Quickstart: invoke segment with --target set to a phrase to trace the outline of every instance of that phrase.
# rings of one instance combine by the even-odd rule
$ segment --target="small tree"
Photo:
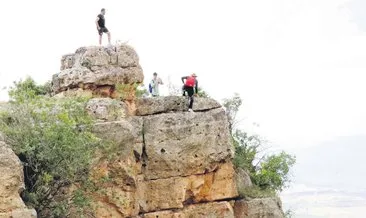
[[[281,191],[288,186],[289,181],[290,183],[289,172],[290,168],[295,164],[295,157],[288,154],[282,151],[280,154],[267,156],[265,160],[261,162],[260,166],[254,175],[255,181],[257,185],[263,189],[269,189]]]
[[[229,128],[231,132],[233,132],[235,128],[238,121],[237,120],[237,114],[242,104],[242,100],[239,94],[237,93],[236,92],[232,98],[224,99],[223,104],[223,106],[226,110],[226,112],[229,124]]]
[[[282,191],[287,186],[290,181],[289,176],[289,170],[294,165],[296,160],[295,157],[283,152],[279,154],[270,155],[266,154],[260,154],[263,149],[263,140],[257,135],[250,135],[244,131],[237,129],[237,114],[242,104],[242,100],[238,94],[235,94],[234,97],[228,99],[224,99],[223,105],[226,110],[229,123],[229,127],[232,135],[233,142],[235,149],[234,165],[238,168],[248,170],[253,183],[256,185],[255,190],[257,186],[261,190],[270,193],[274,193],[274,191]],[[258,196],[266,196],[256,191],[249,194],[255,193]]]
[[[34,80],[30,77],[26,77],[25,81],[21,80],[17,82],[14,82],[14,86],[10,88],[9,92],[8,94],[12,101],[17,101],[15,102],[21,103],[27,100],[32,99],[33,99],[38,96],[43,95],[50,94],[51,92],[51,83],[47,82],[43,85],[37,85]]]

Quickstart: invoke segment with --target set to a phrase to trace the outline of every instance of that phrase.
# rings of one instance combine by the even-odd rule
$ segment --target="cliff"
[[[186,98],[173,96],[153,98],[137,98],[132,89],[127,89],[128,95],[119,91],[116,85],[130,86],[143,82],[143,75],[136,52],[129,46],[124,45],[112,48],[90,47],[79,48],[74,54],[65,55],[61,61],[61,72],[53,76],[52,89],[56,97],[75,95],[85,95],[91,97],[85,110],[96,120],[92,131],[105,142],[112,142],[115,146],[113,153],[114,158],[107,158],[101,154],[97,154],[90,174],[99,191],[89,193],[92,209],[89,213],[98,218],[140,217],[151,218],[198,217],[283,217],[280,199],[263,199],[247,201],[239,198],[237,186],[250,186],[250,178],[239,178],[232,163],[234,152],[225,111],[217,101],[207,98],[197,98],[194,105],[195,114],[187,112]],[[22,171],[19,160],[4,144],[0,144],[7,152],[0,152],[9,159],[0,158],[0,171],[10,176],[0,179],[1,187],[11,183],[11,191],[4,193],[0,187],[0,193],[3,200],[0,201],[0,217],[17,217],[7,212],[22,209],[25,214],[19,217],[31,217],[34,211],[29,211],[19,197],[19,191],[22,187]]]

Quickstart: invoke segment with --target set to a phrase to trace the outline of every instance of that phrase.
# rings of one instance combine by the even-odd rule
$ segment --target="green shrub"
[[[282,151],[280,154],[271,155],[265,157],[265,160],[261,162],[259,168],[254,175],[254,180],[256,184],[260,187],[264,189],[269,189],[281,191],[285,188],[290,181],[289,176],[289,171],[291,167],[295,164],[295,157],[288,154]]]
[[[209,98],[209,95],[206,91],[199,87],[198,90],[198,94],[197,92],[198,97]]]
[[[0,131],[4,134],[6,142],[11,146],[24,164],[24,176],[26,188],[22,195],[27,205],[34,207],[37,211],[40,217],[64,217],[73,206],[81,207],[88,205],[80,203],[84,200],[80,192],[67,193],[71,184],[82,184],[88,180],[88,170],[95,151],[99,146],[100,140],[93,135],[91,129],[93,122],[85,110],[85,107],[87,99],[79,98],[73,98],[53,99],[47,96],[42,96],[43,92],[39,91],[39,87],[33,85],[31,79],[28,79],[23,82],[16,83],[16,86],[10,90],[11,103],[9,109],[0,113]],[[66,192],[69,196],[64,196]]]
[[[9,91],[9,97],[14,101],[19,102],[17,103],[23,102],[30,99],[33,99],[41,95],[51,94],[51,84],[52,83],[48,82],[43,85],[37,85],[34,80],[30,77],[26,77],[25,81],[21,80],[18,82],[14,82],[14,87],[11,87]]]
[[[294,165],[296,161],[295,157],[283,152],[271,155],[267,154],[262,154],[263,148],[263,140],[257,135],[251,135],[235,127],[238,125],[237,114],[243,101],[237,93],[232,98],[224,100],[223,105],[226,110],[235,150],[234,163],[235,167],[248,170],[252,181],[254,185],[251,192],[247,190],[241,191],[244,194],[260,197],[262,193],[273,193],[277,191],[281,191],[289,184],[290,180],[289,174],[290,168]],[[259,193],[257,189],[262,190]]]

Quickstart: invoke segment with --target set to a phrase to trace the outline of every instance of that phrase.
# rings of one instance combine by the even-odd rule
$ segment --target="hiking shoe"
[[[188,109],[188,112],[195,112],[191,109]]]

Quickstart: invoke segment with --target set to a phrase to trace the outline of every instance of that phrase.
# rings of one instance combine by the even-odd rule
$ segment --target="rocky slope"
[[[116,83],[127,85],[143,82],[143,76],[136,52],[129,46],[123,45],[115,48],[87,47],[78,49],[75,53],[62,57],[61,72],[53,76],[52,87],[57,97],[72,95],[87,95],[92,97],[85,109],[97,120],[93,130],[97,136],[115,145],[112,159],[101,155],[97,156],[90,173],[99,190],[88,194],[92,199],[92,213],[94,217],[103,218],[138,217],[142,218],[205,217],[241,217],[283,217],[280,199],[263,199],[248,201],[239,199],[237,188],[251,185],[249,177],[238,179],[232,163],[234,153],[224,109],[215,100],[204,98],[197,98],[194,105],[195,113],[187,113],[187,101],[182,97],[136,98],[132,93],[132,98],[124,99],[116,88]],[[0,179],[0,194],[6,198],[0,206],[0,213],[20,208],[26,211],[17,191],[22,185],[22,170],[18,159],[6,148],[8,152],[4,154],[14,160],[0,159],[0,172],[9,171],[7,163],[13,161],[11,168],[16,169],[4,179]],[[6,184],[11,184],[12,189],[4,194],[1,189]],[[16,198],[16,206],[12,207],[13,203],[9,198]],[[31,213],[21,217],[32,217]]]

